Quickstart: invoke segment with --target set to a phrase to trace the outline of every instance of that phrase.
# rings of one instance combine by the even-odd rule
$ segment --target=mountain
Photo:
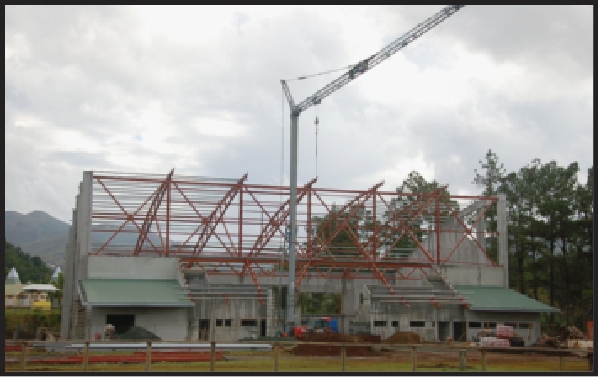
[[[47,264],[61,267],[64,270],[65,258],[65,247],[68,235],[70,225],[65,222],[61,221],[42,211],[34,211],[25,215],[14,211],[5,211],[5,241],[10,243],[19,248],[25,253],[33,257],[37,256]]]
[[[5,211],[5,241],[21,248],[23,252],[31,256],[37,256],[47,264],[57,266],[65,271],[65,250],[68,239],[69,224],[59,220],[42,211],[34,211],[28,214],[24,215],[14,211]],[[136,245],[138,234],[137,228],[133,225],[127,224],[118,235],[111,240],[110,245],[127,245],[132,246]],[[113,235],[118,226],[111,226],[99,225],[94,227],[92,243],[95,247],[101,246]],[[156,247],[161,244],[157,235],[150,233],[149,237]]]
[[[50,265],[53,265],[61,268],[61,270],[65,270],[65,260],[66,252],[65,250],[68,239],[68,234],[64,234],[56,237],[42,239],[34,242],[25,244],[21,248],[23,252],[32,256],[38,256],[45,262]]]
[[[14,211],[5,211],[5,240],[16,246],[23,248],[24,245],[46,239],[68,234],[69,224],[57,219],[42,211],[34,211],[28,214],[24,215]]]

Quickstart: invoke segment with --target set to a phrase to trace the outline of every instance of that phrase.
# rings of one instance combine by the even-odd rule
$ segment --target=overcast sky
[[[177,174],[237,178],[248,172],[248,183],[279,185],[289,181],[289,109],[279,81],[346,67],[372,55],[442,8],[438,6],[190,6],[5,6],[5,209],[26,213],[38,209],[69,223],[83,170],[96,170],[166,174],[174,167]],[[508,172],[515,171],[539,157],[543,163],[555,159],[562,167],[578,160],[582,183],[593,160],[593,6],[467,6],[403,49],[301,115],[299,119],[298,185],[319,176],[317,187],[365,190],[384,179],[383,190],[395,190],[413,169],[428,179],[449,185],[451,194],[479,194],[481,189],[472,184],[475,170],[488,149],[497,153]],[[300,81],[289,81],[290,90],[297,104],[345,72],[340,71]],[[316,155],[316,115],[320,121]]]

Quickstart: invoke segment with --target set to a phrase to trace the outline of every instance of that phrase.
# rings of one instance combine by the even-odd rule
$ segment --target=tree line
[[[544,318],[554,326],[573,325],[583,328],[586,321],[593,317],[593,166],[587,171],[587,183],[578,182],[579,164],[575,162],[563,167],[555,161],[544,163],[537,159],[513,172],[507,172],[496,153],[488,150],[478,169],[474,169],[473,184],[482,189],[481,196],[496,196],[500,193],[505,194],[507,203],[508,246],[509,254],[509,287],[523,294],[562,310],[560,315]],[[417,172],[413,170],[397,189],[397,197],[391,200],[391,210],[373,217],[371,211],[365,209],[356,202],[333,206],[329,214],[313,218],[312,247],[324,247],[329,255],[362,258],[355,245],[373,249],[390,257],[407,256],[425,236],[425,220],[410,218],[414,197],[406,194],[424,194],[439,190],[446,196],[450,208],[459,212],[458,203],[450,200],[450,193],[436,181],[428,182]],[[303,294],[304,305],[308,313],[329,313],[339,306],[337,294],[313,295]],[[495,203],[485,214],[486,233],[491,234],[497,231],[497,207]],[[412,234],[407,236],[392,229],[392,221],[403,221],[407,218],[394,218],[398,212],[409,218]],[[496,236],[486,237],[486,250],[491,259],[497,261],[498,245]],[[374,226],[378,237],[372,237]]]
[[[587,181],[584,185],[578,181],[579,165],[577,161],[561,167],[555,160],[543,164],[538,158],[514,172],[507,172],[496,153],[488,150],[484,160],[480,160],[481,171],[475,170],[473,183],[483,188],[482,195],[492,196],[501,193],[506,194],[507,202],[509,258],[509,284],[511,288],[561,310],[561,316],[551,316],[550,322],[555,325],[575,325],[581,329],[585,328],[585,322],[593,317],[593,166],[587,170]],[[491,232],[496,230],[496,207],[487,212],[487,223]]]
[[[37,256],[31,256],[28,254],[23,252],[20,247],[16,247],[5,240],[5,279],[8,275],[9,270],[14,267],[18,273],[21,283],[26,284],[29,282],[34,283],[47,283],[50,281],[53,271],[42,259]]]

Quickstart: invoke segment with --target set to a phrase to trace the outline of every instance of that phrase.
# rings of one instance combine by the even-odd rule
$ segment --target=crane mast
[[[286,81],[281,79],[283,90],[289,104],[291,121],[290,142],[290,211],[289,262],[289,276],[285,325],[289,328],[293,327],[295,315],[295,249],[297,232],[296,219],[297,191],[297,131],[299,114],[310,107],[319,104],[323,99],[382,62],[442,22],[466,5],[448,5],[376,53],[352,66],[347,72],[298,104],[295,104]]]

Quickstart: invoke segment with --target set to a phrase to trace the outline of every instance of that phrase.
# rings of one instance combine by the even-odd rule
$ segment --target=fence
[[[508,352],[509,371],[518,371],[512,364],[517,362],[512,360],[513,354],[523,357],[535,354],[549,355],[551,367],[543,370],[565,371],[565,362],[574,366],[576,371],[586,370],[593,371],[593,349],[586,351],[575,351],[568,349],[555,349],[515,347],[506,348],[445,345],[415,345],[368,343],[335,343],[286,341],[282,342],[235,342],[231,343],[211,342],[150,342],[128,343],[120,341],[102,342],[83,341],[78,344],[70,344],[70,351],[77,350],[77,356],[48,357],[39,357],[50,348],[66,344],[58,342],[6,342],[5,344],[5,371],[14,370],[39,370],[40,366],[45,370],[74,370],[64,368],[62,364],[74,364],[75,370],[89,371],[91,363],[123,363],[143,365],[146,372],[151,371],[153,366],[169,362],[181,363],[202,361],[209,362],[209,371],[217,371],[216,364],[224,366],[231,361],[223,358],[224,350],[232,348],[258,349],[267,350],[262,357],[253,353],[249,358],[272,360],[269,368],[267,362],[261,365],[262,372],[266,368],[277,372],[281,370],[282,351],[287,346],[301,345],[340,348],[340,357],[325,358],[329,363],[336,364],[339,371],[348,371],[349,358],[346,351],[352,347],[371,347],[379,350],[383,349],[390,355],[389,360],[403,360],[402,366],[398,363],[388,365],[404,371],[405,361],[410,359],[411,371],[430,369],[429,365],[422,364],[425,358],[437,360],[449,356],[458,362],[458,370],[479,369],[484,372],[488,371],[489,364],[496,363],[496,368],[500,368],[498,359],[492,359],[487,356]],[[360,358],[352,359],[352,363],[366,363],[358,370],[365,371],[369,367],[379,364]],[[252,370],[249,362],[245,361],[237,371],[248,371]],[[141,350],[127,355],[115,350]],[[299,356],[284,356],[285,360],[302,358]],[[103,353],[98,356],[98,350],[111,350],[110,354]],[[468,362],[472,363],[475,359],[477,367],[467,366]],[[587,370],[581,363],[587,358]],[[209,350],[209,352],[198,352],[197,349]],[[287,363],[286,368],[293,368],[292,364]],[[312,355],[309,363],[315,362]],[[545,367],[550,362],[543,362]]]

